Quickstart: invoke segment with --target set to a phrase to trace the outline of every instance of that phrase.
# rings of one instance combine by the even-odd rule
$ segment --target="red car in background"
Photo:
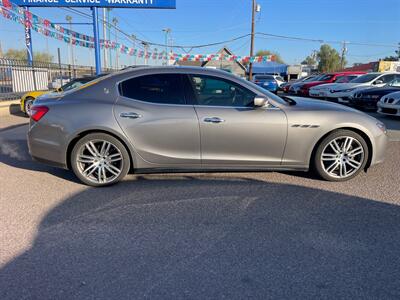
[[[341,72],[329,73],[321,77],[319,77],[317,81],[306,82],[302,84],[298,87],[297,95],[302,96],[308,97],[310,88],[316,86],[324,84],[333,83],[334,83],[340,78],[351,75],[359,75],[366,74],[366,72],[353,72],[349,71],[351,72]]]

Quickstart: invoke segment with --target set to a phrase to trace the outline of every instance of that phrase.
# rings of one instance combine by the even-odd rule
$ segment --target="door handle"
[[[204,119],[204,122],[211,123],[221,123],[226,121],[218,117],[208,117]]]
[[[122,118],[137,119],[142,117],[142,115],[132,112],[122,112],[124,113],[120,113],[120,117]]]

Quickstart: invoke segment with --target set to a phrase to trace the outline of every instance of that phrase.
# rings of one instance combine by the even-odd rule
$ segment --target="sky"
[[[341,41],[376,44],[397,45],[400,41],[400,0],[258,0],[262,11],[256,15],[256,32],[329,41]],[[125,32],[147,41],[164,44],[165,38],[162,28],[172,28],[171,38],[174,45],[192,46],[224,41],[249,33],[251,24],[251,0],[177,0],[177,10],[115,9],[111,10],[111,18],[118,18],[118,26]],[[279,53],[287,64],[298,64],[308,55],[321,46],[320,42],[299,41],[257,36],[255,42],[255,50],[267,49]],[[394,55],[395,47],[381,46],[361,46],[348,44],[347,58],[349,65],[358,62],[370,62],[389,55]],[[7,20],[0,16],[0,42],[4,52],[10,48],[24,48],[24,30],[22,26]],[[63,64],[70,62],[69,45],[50,38],[47,39],[33,31],[33,51],[48,51],[56,58],[58,46],[61,50]],[[87,22],[91,20],[61,8],[31,8],[32,12],[55,23],[65,22],[66,15],[71,15],[74,22]],[[94,65],[94,52],[82,47],[74,47],[76,64]],[[233,42],[229,42],[225,44],[237,55],[249,55],[250,37]],[[174,49],[176,53],[207,54],[216,53],[223,45],[196,49]],[[73,30],[93,36],[92,27],[88,25],[73,25]],[[124,65],[135,63],[134,59],[122,54],[119,61]],[[118,35],[118,40],[128,46],[132,46],[133,42]],[[343,46],[339,43],[331,43],[339,52]],[[90,9],[77,9],[90,15]],[[115,52],[112,52],[112,58],[115,63]],[[116,40],[113,33],[111,40]],[[136,63],[144,63],[139,59]]]

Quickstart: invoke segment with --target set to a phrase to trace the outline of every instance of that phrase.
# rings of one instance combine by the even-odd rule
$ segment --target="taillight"
[[[49,111],[49,108],[46,106],[32,106],[31,109],[31,116],[30,114],[31,119],[37,122]]]

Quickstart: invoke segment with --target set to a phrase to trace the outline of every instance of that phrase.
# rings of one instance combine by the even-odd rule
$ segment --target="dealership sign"
[[[135,8],[143,8],[172,9],[176,9],[176,0],[10,0],[15,4],[20,6],[37,7],[94,7]]]

